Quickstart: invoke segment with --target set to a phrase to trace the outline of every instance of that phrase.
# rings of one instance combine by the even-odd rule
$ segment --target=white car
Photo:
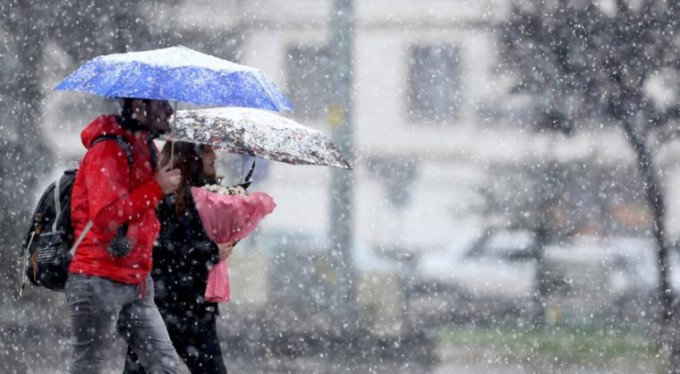
[[[567,302],[563,303],[566,314],[584,314],[600,315],[606,318],[613,316],[637,319],[650,317],[654,311],[656,291],[659,274],[655,241],[649,238],[633,237],[614,237],[610,238],[589,238],[562,246],[549,247],[547,251],[551,262],[557,264],[570,284],[570,290]],[[671,286],[677,296],[680,291],[680,259],[675,251],[669,251],[669,258],[671,271],[670,277]]]
[[[525,313],[532,305],[533,296],[537,290],[536,274],[537,270],[536,251],[536,238],[532,232],[523,230],[488,230],[480,234],[472,232],[457,238],[456,243],[440,250],[430,251],[419,256],[416,271],[418,288],[420,292],[419,302],[424,304],[421,308],[435,309],[442,314],[439,319],[472,320],[498,317],[502,315]],[[553,289],[564,283],[554,271],[548,273],[548,284]]]
[[[497,318],[503,315],[530,313],[538,291],[537,280],[538,262],[534,253],[536,238],[531,231],[496,229],[458,239],[457,244],[421,255],[417,267],[417,282],[421,291],[420,300],[428,300],[427,309],[436,309],[448,318],[463,319]],[[587,238],[564,244],[545,245],[542,264],[546,277],[545,289],[547,307],[563,318],[604,317],[635,314],[643,318],[647,313],[656,288],[658,273],[654,243],[647,238]],[[671,281],[677,295],[680,291],[680,271],[674,271]],[[680,262],[676,253],[671,253],[671,269],[680,269]]]

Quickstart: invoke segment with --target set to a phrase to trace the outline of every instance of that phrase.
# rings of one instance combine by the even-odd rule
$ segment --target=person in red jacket
[[[85,233],[71,261],[65,291],[71,314],[72,344],[69,373],[96,373],[102,371],[105,352],[109,350],[115,329],[136,350],[142,363],[152,372],[176,372],[179,361],[154,301],[154,289],[150,273],[152,266],[152,246],[158,234],[160,226],[155,214],[156,205],[166,194],[174,192],[180,182],[180,172],[176,170],[156,170],[157,149],[153,142],[153,138],[169,130],[169,119],[174,112],[167,101],[139,99],[124,99],[121,116],[104,115],[97,118],[82,131],[81,138],[87,151],[80,165],[73,188],[71,204],[71,218],[76,238]],[[132,157],[130,165],[126,151],[119,141],[97,141],[104,135],[113,135],[129,145]]]

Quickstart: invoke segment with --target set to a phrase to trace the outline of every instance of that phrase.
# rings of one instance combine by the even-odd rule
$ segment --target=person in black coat
[[[192,373],[227,373],[222,355],[216,330],[216,317],[219,313],[217,303],[206,302],[204,296],[210,267],[223,259],[227,258],[233,249],[233,244],[229,243],[218,244],[211,241],[205,232],[190,191],[191,187],[217,183],[214,164],[216,157],[214,150],[209,146],[175,141],[173,166],[181,171],[182,181],[175,194],[166,196],[157,209],[157,215],[161,223],[161,231],[154,247],[152,277],[154,281],[155,301],[166,325],[170,337],[177,352]],[[145,372],[139,363],[135,353],[128,347],[124,373],[128,374]],[[169,166],[171,144],[167,142],[160,154],[159,165]]]

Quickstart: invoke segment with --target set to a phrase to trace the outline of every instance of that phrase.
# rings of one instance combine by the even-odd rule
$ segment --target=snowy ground
[[[466,353],[458,351],[445,351],[441,351],[443,361],[433,365],[428,365],[420,363],[407,363],[395,361],[367,362],[349,362],[328,357],[304,357],[292,358],[272,357],[264,359],[258,359],[251,357],[231,357],[227,362],[229,371],[233,373],[249,373],[253,374],[278,373],[299,373],[303,374],[320,373],[390,373],[413,374],[429,373],[434,374],[455,373],[464,374],[483,373],[524,374],[545,372],[583,374],[590,373],[594,374],[601,373],[657,373],[662,371],[659,363],[654,361],[640,361],[624,358],[605,365],[581,365],[559,364],[553,365],[542,363],[512,363],[498,362],[489,356],[488,360],[482,362],[463,357]],[[54,365],[35,368],[32,372],[36,374],[61,373],[66,373],[66,362],[59,362]],[[105,373],[121,373],[122,363],[115,363],[108,367]],[[188,373],[184,367],[182,373]]]
[[[264,353],[255,355],[234,353],[226,346],[222,348],[227,354],[227,364],[231,373],[377,373],[464,373],[517,373],[515,374],[548,372],[556,373],[661,373],[662,361],[652,357],[624,356],[603,361],[595,360],[591,362],[563,362],[545,357],[538,357],[534,360],[516,360],[494,349],[474,348],[464,348],[454,345],[442,345],[436,348],[436,363],[430,364],[419,360],[389,359],[382,358],[362,359],[345,355],[341,352],[334,350],[307,356],[287,357]],[[6,372],[45,374],[50,373],[66,373],[68,345],[63,331],[28,328],[17,335],[17,330],[4,330],[5,348],[14,353],[10,361],[3,365]],[[112,344],[105,373],[121,373],[124,346],[120,340]]]

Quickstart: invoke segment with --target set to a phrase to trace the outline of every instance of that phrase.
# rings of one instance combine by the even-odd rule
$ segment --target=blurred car
[[[642,237],[607,237],[605,238],[588,238],[565,245],[549,247],[547,251],[553,263],[557,264],[565,274],[572,287],[564,304],[565,313],[576,315],[591,315],[603,318],[616,318],[628,320],[638,320],[652,317],[655,313],[655,304],[659,274],[657,263],[657,249],[653,239]],[[675,295],[680,294],[680,272],[675,270],[680,268],[680,258],[677,251],[670,251],[668,259],[670,266],[670,282]]]
[[[426,253],[420,256],[417,265],[417,287],[425,299],[430,299],[429,310],[438,309],[443,319],[466,320],[488,319],[529,313],[538,290],[537,273],[538,269],[537,252],[537,239],[533,232],[525,230],[489,229],[480,234],[472,234],[464,241],[458,240],[457,245]],[[546,293],[562,291],[568,286],[563,277],[546,258],[543,262],[544,267]]]
[[[583,238],[567,243],[545,245],[541,270],[535,254],[536,238],[532,232],[523,230],[491,229],[481,233],[471,233],[449,247],[423,254],[417,261],[415,287],[417,295],[411,298],[419,315],[430,314],[435,321],[463,321],[496,319],[511,316],[530,316],[535,309],[536,296],[538,291],[537,272],[542,271],[546,275],[544,292],[546,312],[551,319],[624,318],[645,318],[652,315],[658,275],[655,246],[650,239],[629,237]],[[671,282],[676,294],[680,294],[680,272],[672,271]],[[680,269],[680,259],[677,253],[670,253],[671,269]]]

